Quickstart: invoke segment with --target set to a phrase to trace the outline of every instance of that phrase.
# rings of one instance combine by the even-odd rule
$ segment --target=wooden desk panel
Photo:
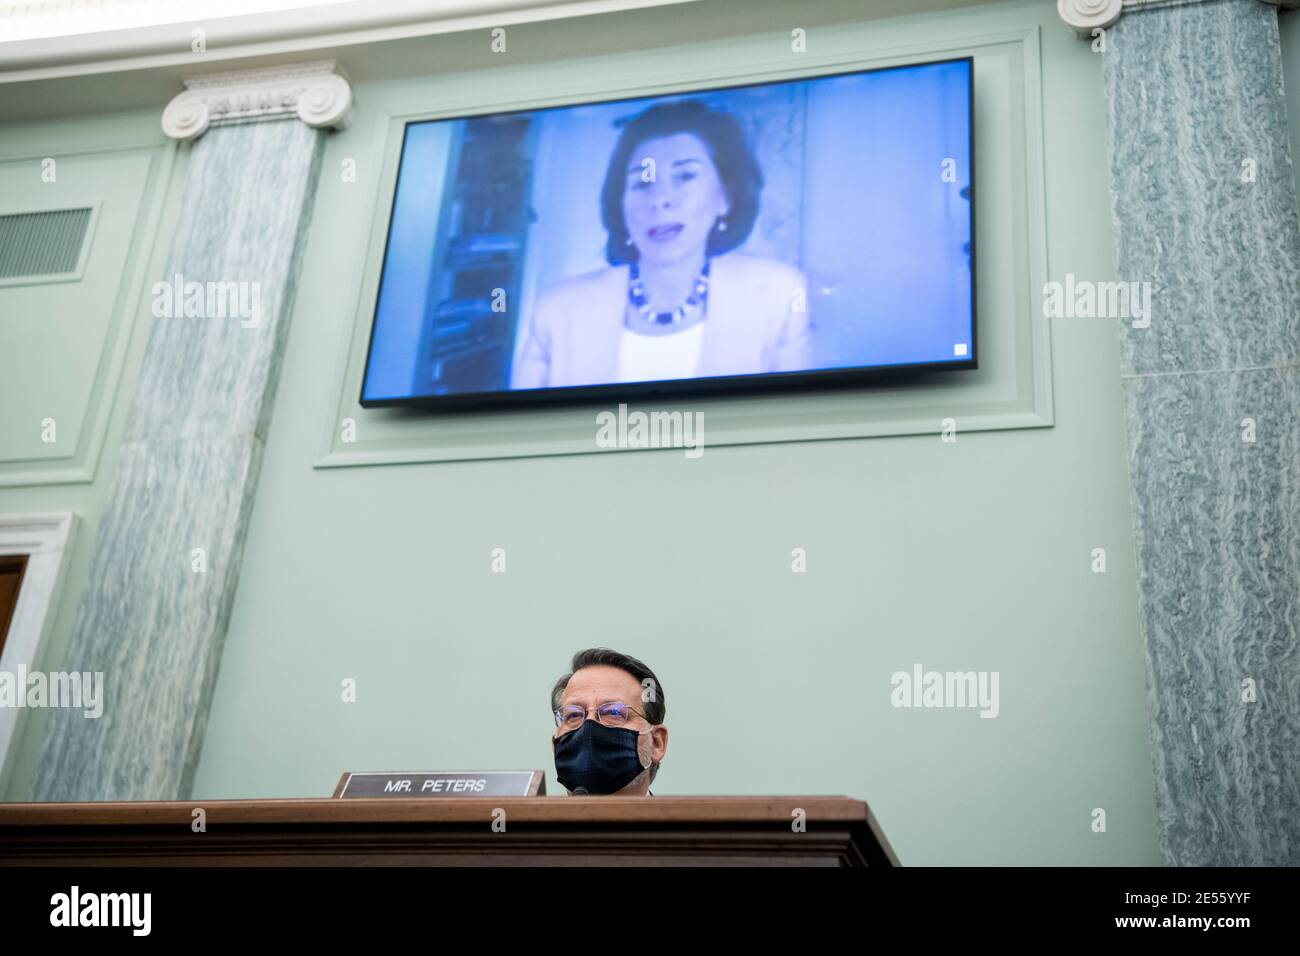
[[[845,797],[556,797],[522,798],[433,798],[233,800],[101,803],[0,803],[0,865],[113,866],[194,865],[214,866],[461,865],[652,865],[839,866],[894,865],[898,862],[865,803]],[[192,832],[193,809],[205,809],[207,832]],[[807,832],[792,831],[793,809],[806,810]],[[505,810],[505,832],[492,831],[493,812]]]

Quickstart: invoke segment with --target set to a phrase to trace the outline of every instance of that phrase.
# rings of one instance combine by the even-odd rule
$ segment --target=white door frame
[[[29,673],[38,666],[46,637],[53,624],[59,594],[77,523],[77,516],[69,511],[48,513],[0,515],[0,556],[27,555],[27,560],[15,608],[0,658],[0,671],[16,674],[20,665]],[[20,732],[27,710],[20,707],[0,707],[0,781],[8,769],[10,752],[20,739]],[[18,693],[25,693],[25,688],[18,688]]]

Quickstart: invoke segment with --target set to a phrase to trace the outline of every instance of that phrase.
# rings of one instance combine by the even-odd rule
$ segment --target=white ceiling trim
[[[0,43],[168,24],[349,2],[354,0],[168,0],[164,3],[159,0],[0,0]]]
[[[165,67],[197,68],[240,58],[329,51],[339,47],[676,4],[693,3],[700,0],[435,0],[352,0],[307,8],[283,9],[260,13],[6,42],[0,42],[0,84]],[[204,52],[193,52],[194,30],[202,29]],[[87,0],[51,0],[56,6],[85,7]],[[0,20],[23,4],[9,2],[0,7]]]

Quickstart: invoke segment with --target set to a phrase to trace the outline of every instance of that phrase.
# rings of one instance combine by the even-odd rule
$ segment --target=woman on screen
[[[803,273],[784,262],[738,253],[757,219],[763,176],[736,117],[691,99],[653,105],[626,124],[610,158],[601,195],[608,267],[560,282],[539,296],[523,345],[512,370],[512,388],[519,389],[650,381],[805,370],[809,367],[809,327]]]

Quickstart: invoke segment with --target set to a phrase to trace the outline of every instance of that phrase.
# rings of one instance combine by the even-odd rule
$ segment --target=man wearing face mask
[[[557,779],[572,795],[646,796],[667,750],[668,733],[664,723],[666,711],[663,689],[654,673],[639,660],[604,647],[579,651],[572,659],[571,672],[558,679],[550,695],[556,726],[552,740]]]

